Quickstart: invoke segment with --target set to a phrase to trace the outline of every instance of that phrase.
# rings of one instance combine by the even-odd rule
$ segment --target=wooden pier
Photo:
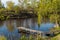
[[[51,36],[57,34],[60,32],[60,30],[57,30],[52,32],[48,31],[50,32],[44,32],[36,30],[33,30],[28,28],[22,27],[18,27],[18,31],[21,32],[25,33],[34,34],[34,35],[37,34],[43,36],[43,35],[47,35]],[[51,35],[51,34],[52,34],[53,35]]]
[[[44,35],[43,34],[43,32],[41,31],[33,30],[28,28],[22,27],[18,27],[18,31],[23,32],[34,34]]]

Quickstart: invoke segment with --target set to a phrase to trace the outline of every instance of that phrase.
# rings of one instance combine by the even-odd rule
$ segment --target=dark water
[[[54,24],[48,22],[46,23],[42,23],[39,27],[37,20],[37,18],[31,18],[29,19],[12,19],[4,21],[0,21],[0,35],[5,35],[3,36],[7,37],[8,40],[18,40],[20,38],[21,34],[19,33],[18,32],[17,26],[18,27],[24,27],[36,30],[39,30],[45,32],[50,31],[48,30],[54,26]]]

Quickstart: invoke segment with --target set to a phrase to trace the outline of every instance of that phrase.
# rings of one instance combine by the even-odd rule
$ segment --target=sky
[[[12,1],[16,4],[18,4],[18,0],[5,0],[1,0],[4,5],[5,6],[6,6],[6,2],[8,1]]]
[[[15,5],[18,4],[18,0],[1,0],[5,7],[7,6],[6,3],[7,1],[11,1],[15,3]],[[30,2],[29,2],[30,4],[32,3]],[[40,0],[35,0],[38,1]],[[32,1],[33,0],[31,0],[31,1]]]

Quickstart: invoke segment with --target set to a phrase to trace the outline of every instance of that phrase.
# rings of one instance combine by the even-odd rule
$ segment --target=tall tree
[[[52,5],[53,9],[52,12],[53,10],[53,15],[50,16],[50,20],[54,21],[56,25],[54,26],[58,27],[59,26],[58,23],[59,19],[58,10],[58,5],[57,7],[58,3],[58,0],[52,0]]]
[[[15,14],[19,14],[20,12],[20,7],[17,5],[15,5],[14,8]]]
[[[2,6],[1,0],[0,1],[0,9]]]
[[[1,0],[0,1],[0,8],[4,8],[4,6],[1,1]]]
[[[18,0],[21,7],[23,9],[27,8],[27,4],[28,0]]]
[[[12,10],[14,7],[14,2],[10,1],[5,2],[7,3],[7,8],[8,10]]]

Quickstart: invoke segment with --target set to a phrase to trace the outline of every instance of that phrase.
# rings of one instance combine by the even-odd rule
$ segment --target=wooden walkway
[[[33,30],[28,28],[22,27],[18,27],[18,31],[21,32],[33,34],[35,34],[33,35],[37,34],[42,36],[46,34],[51,35],[51,34],[55,35],[53,34],[58,34],[60,31],[60,30],[58,30],[51,32],[53,31],[49,32],[51,31],[47,32],[44,32],[36,30]]]
[[[18,27],[18,30],[21,32],[25,32],[29,33],[36,34],[42,35],[44,33],[41,31],[33,30],[28,28],[22,27]]]

